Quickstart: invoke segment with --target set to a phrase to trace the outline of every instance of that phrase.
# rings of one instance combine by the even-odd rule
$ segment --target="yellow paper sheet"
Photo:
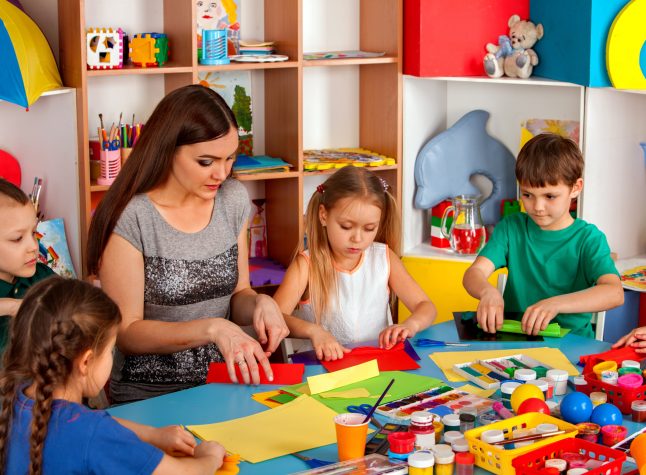
[[[453,365],[487,359],[502,357],[517,354],[522,354],[541,362],[553,368],[566,370],[571,375],[578,375],[579,371],[558,348],[542,347],[540,348],[525,348],[502,350],[469,351],[451,352],[438,352],[428,355],[444,373],[448,380],[454,382],[464,381],[467,380],[453,371]]]
[[[260,462],[281,456],[330,444],[336,442],[334,419],[336,412],[307,395],[303,395],[292,401],[275,408],[249,416],[220,423],[186,426],[201,439],[221,442],[228,452],[240,454],[244,460],[254,463]]]
[[[307,381],[312,395],[324,392],[328,392],[343,386],[365,380],[379,375],[379,370],[377,360],[373,360],[337,371],[329,373],[308,377]]]
[[[269,400],[269,399],[282,393],[276,390],[271,391],[263,392],[253,394],[251,397],[254,400],[270,408],[274,408],[279,406],[282,404]]]
[[[457,388],[455,388],[483,398],[488,398],[495,393],[498,389],[484,389],[474,386],[470,384],[465,385]]]
[[[355,388],[355,389],[336,391],[321,393],[319,397],[326,398],[359,398],[363,397],[367,398],[370,397],[370,392],[365,388]]]

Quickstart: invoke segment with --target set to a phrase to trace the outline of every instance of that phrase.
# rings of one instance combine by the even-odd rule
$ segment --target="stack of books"
[[[273,172],[287,172],[292,165],[279,158],[260,155],[256,156],[251,156],[240,154],[237,157],[233,167],[233,171],[234,175],[250,174],[254,173]]]

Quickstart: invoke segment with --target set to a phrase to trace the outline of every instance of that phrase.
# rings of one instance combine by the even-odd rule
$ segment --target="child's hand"
[[[194,458],[208,457],[212,457],[218,460],[217,467],[221,467],[225,454],[225,449],[222,445],[217,442],[213,441],[203,441],[195,448],[194,453]]]
[[[319,326],[311,337],[312,345],[316,353],[317,358],[320,360],[331,361],[339,359],[342,359],[345,353],[349,353],[351,350],[344,347],[327,331]]]
[[[409,323],[408,321],[402,324],[395,324],[390,326],[381,332],[379,336],[379,344],[380,348],[390,349],[397,343],[411,337],[415,336],[417,330],[407,323]]]
[[[197,455],[196,444],[194,436],[180,426],[175,425],[154,429],[151,434],[149,442],[170,455],[177,456],[190,456]]]
[[[644,327],[639,327],[633,330],[628,334],[619,339],[616,343],[612,345],[612,348],[617,348],[623,346],[632,346],[637,352],[642,353],[646,353],[646,326]]]
[[[477,310],[477,319],[478,323],[483,330],[488,333],[494,333],[502,327],[504,316],[504,301],[501,293],[495,288],[491,287],[483,293],[479,302]]]
[[[535,304],[528,307],[525,311],[521,322],[522,330],[529,335],[538,335],[539,332],[545,329],[552,319],[558,315],[559,311],[556,304],[553,299],[546,299],[540,301]]]

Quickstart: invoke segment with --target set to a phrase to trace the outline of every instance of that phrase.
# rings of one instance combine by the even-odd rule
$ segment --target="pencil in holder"
[[[126,161],[130,155],[132,151],[132,147],[125,147],[120,149],[121,158],[121,162],[122,166]]]
[[[100,155],[100,175],[96,182],[100,185],[111,185],[115,179],[121,168],[121,153],[119,148],[112,150],[101,150]]]
[[[227,53],[227,29],[219,29],[217,30],[203,30],[202,35],[202,53],[201,64],[208,65],[225,65],[230,63]]]

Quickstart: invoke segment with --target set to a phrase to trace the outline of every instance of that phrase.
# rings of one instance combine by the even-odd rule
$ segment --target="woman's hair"
[[[515,168],[516,177],[521,186],[544,187],[548,185],[555,186],[561,183],[572,187],[583,174],[584,162],[582,154],[577,144],[571,139],[552,133],[543,133],[532,138],[525,144],[519,153]]]
[[[92,219],[89,231],[87,250],[87,269],[90,274],[96,274],[100,266],[100,260],[109,238],[121,214],[126,206],[136,194],[144,193],[163,183],[168,179],[173,163],[175,152],[178,147],[214,140],[224,136],[233,128],[238,128],[234,114],[224,100],[214,90],[198,85],[190,85],[175,90],[164,97],[157,106],[150,117],[129,158],[97,208]]]
[[[42,473],[42,454],[52,407],[54,389],[65,385],[71,375],[75,359],[91,348],[97,355],[104,351],[113,330],[121,321],[120,308],[104,293],[86,282],[53,276],[34,285],[27,293],[11,326],[8,346],[4,358],[4,366],[0,373],[0,467],[7,467],[7,444],[10,433],[17,393],[29,385],[34,384],[34,401],[32,417],[30,443],[30,475]]]
[[[388,183],[373,173],[362,168],[348,166],[339,170],[318,187],[309,202],[305,218],[305,230],[308,244],[310,261],[308,285],[309,294],[317,321],[320,322],[327,309],[330,297],[337,293],[337,281],[330,244],[328,240],[326,228],[321,224],[319,217],[319,209],[322,205],[328,212],[343,198],[354,198],[376,205],[381,211],[381,217],[375,241],[387,244],[394,252],[398,253],[400,240],[400,219],[395,199],[388,190]]]
[[[0,199],[3,202],[9,202],[13,204],[24,205],[28,203],[29,199],[27,195],[18,187],[3,178],[0,178]]]

